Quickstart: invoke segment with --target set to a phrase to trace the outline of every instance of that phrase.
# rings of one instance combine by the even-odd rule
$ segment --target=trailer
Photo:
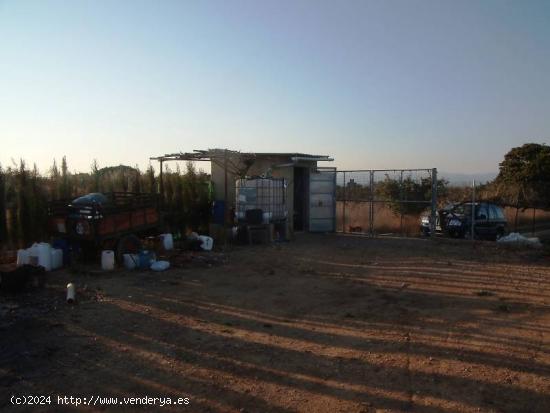
[[[117,259],[120,263],[124,253],[137,253],[141,248],[141,241],[139,237],[157,234],[161,224],[161,215],[159,211],[160,199],[159,195],[150,193],[110,192],[108,193],[93,193],[71,200],[59,200],[51,202],[48,206],[48,212],[49,220],[48,224],[49,232],[55,237],[67,240],[72,245],[85,249],[113,249],[116,253]]]

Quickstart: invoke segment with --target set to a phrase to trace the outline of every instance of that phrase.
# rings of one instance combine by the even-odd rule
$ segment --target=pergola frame
[[[159,193],[164,195],[163,170],[163,163],[169,161],[208,161],[222,167],[224,171],[224,199],[226,202],[224,209],[225,220],[227,223],[229,211],[227,207],[228,191],[227,178],[228,180],[228,168],[232,173],[239,174],[242,168],[234,163],[229,155],[237,155],[247,164],[255,159],[255,154],[249,153],[243,153],[226,149],[215,149],[213,150],[195,150],[190,153],[182,153],[166,154],[162,156],[154,157],[150,157],[150,160],[154,160],[158,161],[160,165],[159,182]]]

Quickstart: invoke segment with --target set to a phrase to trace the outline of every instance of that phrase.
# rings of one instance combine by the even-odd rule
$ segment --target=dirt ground
[[[45,288],[14,296],[0,295],[0,412],[57,411],[277,412],[550,412],[550,260],[543,252],[504,248],[488,242],[408,239],[371,239],[348,236],[301,234],[294,242],[265,246],[235,247],[223,254],[225,262],[193,263],[161,273],[140,271],[103,273],[94,268],[50,272]],[[58,406],[57,395],[94,399],[98,397],[189,397],[190,405],[140,406]],[[9,400],[12,395],[53,395],[51,406],[13,406]],[[78,285],[78,303],[70,306],[64,302],[65,286],[70,280]]]

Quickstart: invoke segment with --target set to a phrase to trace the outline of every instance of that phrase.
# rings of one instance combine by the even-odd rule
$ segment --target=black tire
[[[123,255],[131,253],[131,254],[135,254],[139,253],[142,249],[142,245],[141,241],[137,236],[133,234],[128,235],[124,236],[119,240],[117,244],[116,255],[117,262],[119,265],[123,265]]]

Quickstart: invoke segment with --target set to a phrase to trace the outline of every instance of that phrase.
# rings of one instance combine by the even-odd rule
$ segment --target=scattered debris
[[[541,247],[542,245],[539,238],[535,237],[529,238],[522,235],[519,233],[514,232],[502,237],[497,240],[498,243],[509,244],[518,244],[527,245],[535,247]]]
[[[183,267],[193,263],[197,264],[201,264],[208,267],[222,265],[227,262],[226,254],[220,252],[202,251],[177,250],[171,255],[170,260],[172,267]]]

